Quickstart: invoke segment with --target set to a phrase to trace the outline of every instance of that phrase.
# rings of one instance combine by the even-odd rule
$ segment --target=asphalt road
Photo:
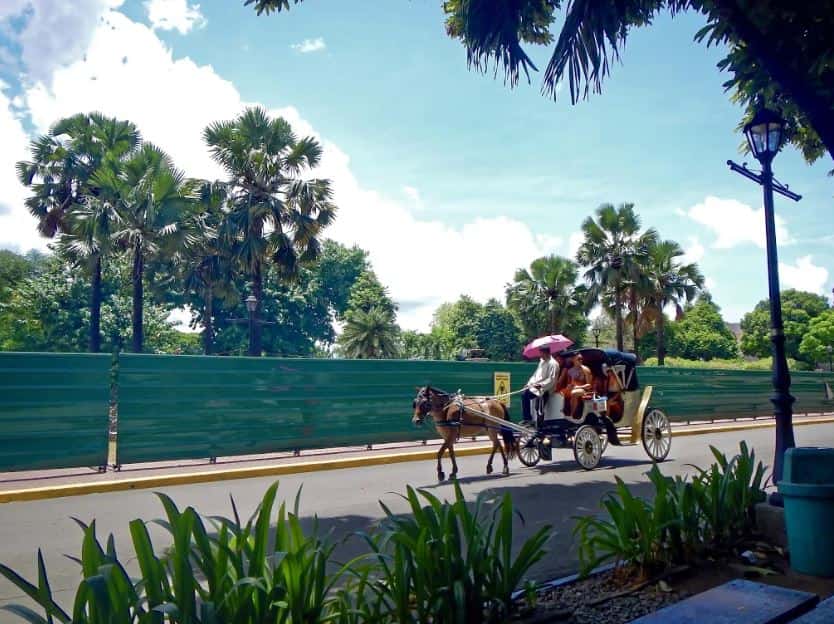
[[[572,537],[573,516],[597,512],[601,496],[612,489],[615,475],[644,491],[649,491],[645,473],[651,466],[642,447],[609,448],[598,469],[588,472],[577,467],[569,450],[554,450],[555,460],[528,470],[515,460],[510,476],[485,475],[485,456],[459,458],[459,481],[468,499],[482,492],[499,495],[508,491],[527,523],[516,532],[519,542],[545,523],[553,526],[554,534],[547,557],[532,572],[539,582],[575,571],[577,562]],[[96,518],[100,536],[113,532],[122,560],[133,559],[127,524],[134,518],[154,519],[163,516],[161,505],[151,491],[127,491],[53,500],[0,504],[0,561],[34,580],[36,549],[43,548],[52,587],[60,604],[70,605],[79,577],[76,564],[62,555],[80,552],[81,532],[70,517],[88,521]],[[453,496],[450,483],[437,484],[433,460],[287,476],[280,479],[279,497],[287,500],[290,507],[298,488],[303,485],[301,508],[304,516],[318,515],[321,527],[340,536],[367,529],[383,515],[378,503],[381,499],[396,512],[406,510],[396,493],[404,492],[407,484],[426,488],[443,498]],[[692,473],[691,464],[706,466],[712,459],[708,446],[713,445],[730,455],[745,438],[767,465],[772,461],[774,432],[773,428],[729,433],[675,438],[669,458],[662,466],[664,474]],[[164,490],[181,508],[191,504],[204,515],[232,515],[228,496],[232,493],[241,515],[251,515],[272,478],[171,487]],[[797,445],[834,447],[834,424],[796,427]],[[0,578],[0,604],[28,601],[13,585]],[[158,553],[166,544],[165,532],[155,526],[150,530]],[[348,541],[339,552],[342,557],[357,553],[361,545],[356,539]],[[17,621],[8,612],[0,612],[0,623]]]

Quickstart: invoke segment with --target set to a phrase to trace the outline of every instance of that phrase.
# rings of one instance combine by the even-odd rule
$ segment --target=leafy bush
[[[772,367],[772,358],[765,358],[752,360],[742,359],[714,359],[707,361],[687,359],[667,356],[665,360],[665,366],[671,368],[706,369],[749,370],[771,371]],[[808,370],[809,368],[806,364],[792,359],[788,359],[788,365],[791,370]],[[657,357],[649,357],[642,363],[646,366],[658,366]]]
[[[395,516],[383,505],[387,518],[379,531],[364,537],[372,551],[341,566],[332,560],[336,543],[320,535],[316,522],[308,534],[300,527],[298,495],[290,513],[282,502],[274,514],[278,483],[269,488],[252,517],[243,524],[232,499],[233,518],[213,517],[206,522],[191,506],[181,512],[170,498],[158,493],[167,517],[157,522],[171,534],[171,546],[162,554],[156,554],[144,520],[130,522],[130,535],[141,578],[131,580],[118,556],[112,534],[103,546],[97,537],[95,522],[82,526],[83,538],[79,564],[82,572],[71,615],[54,601],[42,555],[38,552],[38,584],[31,583],[1,564],[0,572],[44,609],[43,617],[22,604],[3,607],[31,623],[114,624],[250,624],[315,623],[352,624],[406,622],[456,622],[506,621],[512,607],[512,595],[532,565],[542,558],[550,527],[541,528],[512,557],[513,509],[509,494],[487,515],[481,496],[470,510],[457,483],[454,503],[443,502],[426,492],[409,488],[406,497],[413,515]]]
[[[606,518],[578,517],[575,532],[579,540],[580,572],[585,574],[603,562],[609,561],[634,567],[642,578],[670,564],[690,562],[704,551],[712,552],[726,550],[748,535],[754,526],[754,505],[766,499],[763,490],[765,469],[742,440],[738,454],[729,460],[714,447],[710,447],[717,461],[705,470],[695,467],[697,474],[692,478],[663,476],[656,464],[648,474],[655,491],[650,502],[636,497],[618,477],[616,491],[605,496],[602,503],[607,514]]]

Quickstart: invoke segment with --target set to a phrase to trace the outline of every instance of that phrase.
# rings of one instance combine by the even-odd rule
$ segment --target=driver
[[[559,363],[552,357],[549,346],[544,346],[539,349],[540,360],[535,372],[528,381],[521,398],[523,417],[523,422],[529,424],[532,420],[530,402],[540,397],[542,402],[542,410],[546,406],[549,395],[559,374]]]

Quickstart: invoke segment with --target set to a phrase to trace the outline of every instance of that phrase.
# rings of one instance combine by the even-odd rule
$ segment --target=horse
[[[508,459],[512,459],[517,453],[517,442],[511,429],[498,425],[477,413],[481,412],[503,420],[510,420],[508,409],[504,404],[495,399],[483,397],[462,398],[427,386],[417,389],[417,395],[413,402],[412,425],[422,425],[427,416],[431,415],[432,421],[444,441],[437,454],[437,473],[439,482],[445,479],[441,461],[444,450],[448,449],[452,464],[452,471],[448,479],[455,479],[458,470],[454,450],[455,441],[461,436],[472,436],[484,433],[488,435],[493,445],[486,467],[486,473],[490,475],[493,471],[492,464],[496,451],[500,450],[503,461],[503,475],[509,475]],[[504,447],[499,442],[499,431],[503,439]]]

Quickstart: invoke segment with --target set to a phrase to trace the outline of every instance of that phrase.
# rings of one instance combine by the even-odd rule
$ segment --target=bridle
[[[421,424],[428,414],[435,410],[439,411],[445,409],[454,400],[457,395],[438,389],[426,386],[420,390],[413,402],[413,408],[416,413],[416,423]],[[434,403],[436,399],[440,399],[438,403]]]

